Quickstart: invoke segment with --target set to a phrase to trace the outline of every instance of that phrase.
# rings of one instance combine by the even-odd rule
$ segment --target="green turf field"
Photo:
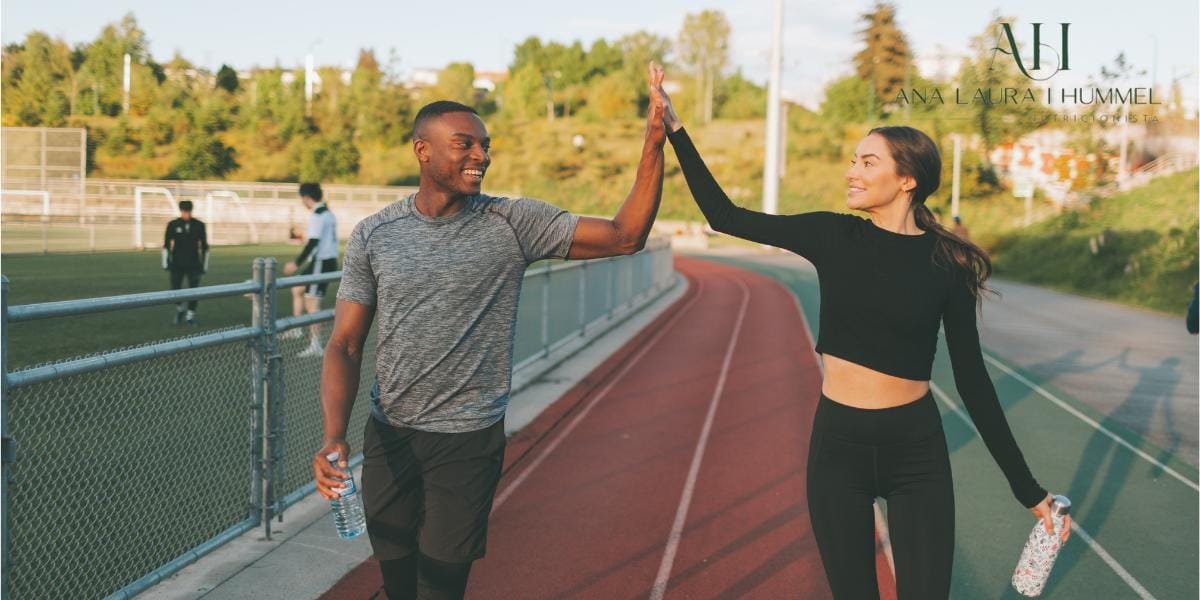
[[[169,305],[15,324],[10,325],[9,369],[13,370],[40,363],[219,328],[250,325],[250,300],[241,296],[200,301],[197,326],[192,329],[173,325],[174,307]],[[159,251],[4,256],[2,273],[9,278],[9,305],[14,305],[165,290],[169,288],[168,273],[161,269]],[[254,257],[275,257],[280,262],[278,275],[282,277],[282,264],[299,254],[299,245],[213,246],[209,272],[201,280],[202,286],[251,280],[251,268]],[[278,316],[291,315],[291,293],[284,291],[277,295]],[[332,307],[337,283],[330,285],[324,307]]]
[[[1200,596],[1196,567],[1200,555],[1197,470],[1105,418],[1082,403],[1040,381],[985,349],[990,373],[1013,430],[1035,474],[1044,485],[1071,498],[1077,527],[1057,563],[1043,596],[1066,599],[1168,598],[1191,599]],[[1008,583],[1023,544],[1033,524],[1032,516],[1015,501],[1000,471],[969,423],[957,394],[945,344],[939,343],[931,382],[942,413],[955,481],[956,513],[956,546],[952,598],[1020,598]],[[815,273],[763,264],[751,259],[706,257],[769,275],[787,286],[797,297],[815,338],[819,324],[819,292]],[[1056,404],[1050,396],[1104,426],[1129,447]]]

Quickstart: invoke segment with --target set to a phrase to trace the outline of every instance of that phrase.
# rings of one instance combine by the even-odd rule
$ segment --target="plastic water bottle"
[[[1071,502],[1066,496],[1055,495],[1051,508],[1051,512],[1054,534],[1047,533],[1041,520],[1036,523],[1024,547],[1012,578],[1012,586],[1020,593],[1029,597],[1040,597],[1062,544],[1061,535],[1065,516],[1069,513]]]
[[[350,473],[337,467],[339,452],[333,452],[326,455],[327,460],[338,470],[344,474],[345,478],[339,498],[330,501],[334,515],[335,526],[340,537],[344,539],[352,539],[362,534],[366,530],[364,513],[353,477]]]

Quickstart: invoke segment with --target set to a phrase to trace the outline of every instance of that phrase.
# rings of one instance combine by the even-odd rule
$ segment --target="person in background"
[[[1195,284],[1193,292],[1193,298],[1189,306],[1186,319],[1186,326],[1189,333],[1194,334],[1200,333],[1200,310],[1200,305],[1197,304],[1200,302],[1200,284]]]
[[[958,214],[953,217],[954,224],[951,233],[965,241],[969,241],[970,237],[968,228],[964,225],[963,226],[961,218]]]
[[[284,266],[284,275],[292,275],[300,271],[301,275],[328,273],[338,270],[338,246],[336,217],[323,200],[323,193],[318,183],[302,183],[299,189],[300,200],[311,212],[306,235],[307,241],[298,257]],[[293,305],[293,316],[301,316],[305,310],[310,314],[320,311],[322,299],[329,283],[316,283],[305,286],[292,287]],[[298,356],[317,357],[323,355],[323,346],[320,339],[320,325],[314,324],[309,327],[310,343]],[[281,337],[287,339],[303,337],[303,332],[298,328],[284,333]]]
[[[187,199],[178,203],[180,217],[169,222],[166,227],[162,252],[162,268],[169,272],[171,290],[181,289],[183,281],[186,277],[189,288],[199,287],[201,276],[208,270],[209,248],[204,222],[192,217],[193,203]],[[192,300],[186,304],[186,314],[184,302],[177,303],[173,322],[176,326],[185,323],[194,327],[198,301]]]

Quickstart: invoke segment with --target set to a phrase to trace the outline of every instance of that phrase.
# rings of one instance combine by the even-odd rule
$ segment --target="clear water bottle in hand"
[[[337,464],[339,457],[339,452],[332,452],[326,456],[327,460],[338,470],[343,473],[345,479],[338,498],[331,501],[335,524],[339,536],[344,539],[352,539],[362,534],[366,530],[364,513],[352,474],[339,468]]]
[[[1036,523],[1025,545],[1012,578],[1012,586],[1020,593],[1029,597],[1040,597],[1062,545],[1062,531],[1065,516],[1069,513],[1071,502],[1066,496],[1057,495],[1052,498],[1051,514],[1054,530],[1053,534],[1047,533],[1041,519]]]

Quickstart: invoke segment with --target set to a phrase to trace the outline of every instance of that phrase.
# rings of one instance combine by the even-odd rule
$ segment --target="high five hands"
[[[649,66],[650,72],[650,107],[648,111],[650,118],[657,114],[661,119],[662,123],[668,131],[676,131],[683,126],[675,111],[672,103],[662,84],[664,77],[664,72],[661,66],[652,61]]]
[[[665,142],[664,115],[666,100],[661,86],[664,76],[664,72],[662,66],[653,61],[649,61],[648,69],[649,103],[647,109],[647,125],[646,138],[648,142],[652,142],[661,147]]]

